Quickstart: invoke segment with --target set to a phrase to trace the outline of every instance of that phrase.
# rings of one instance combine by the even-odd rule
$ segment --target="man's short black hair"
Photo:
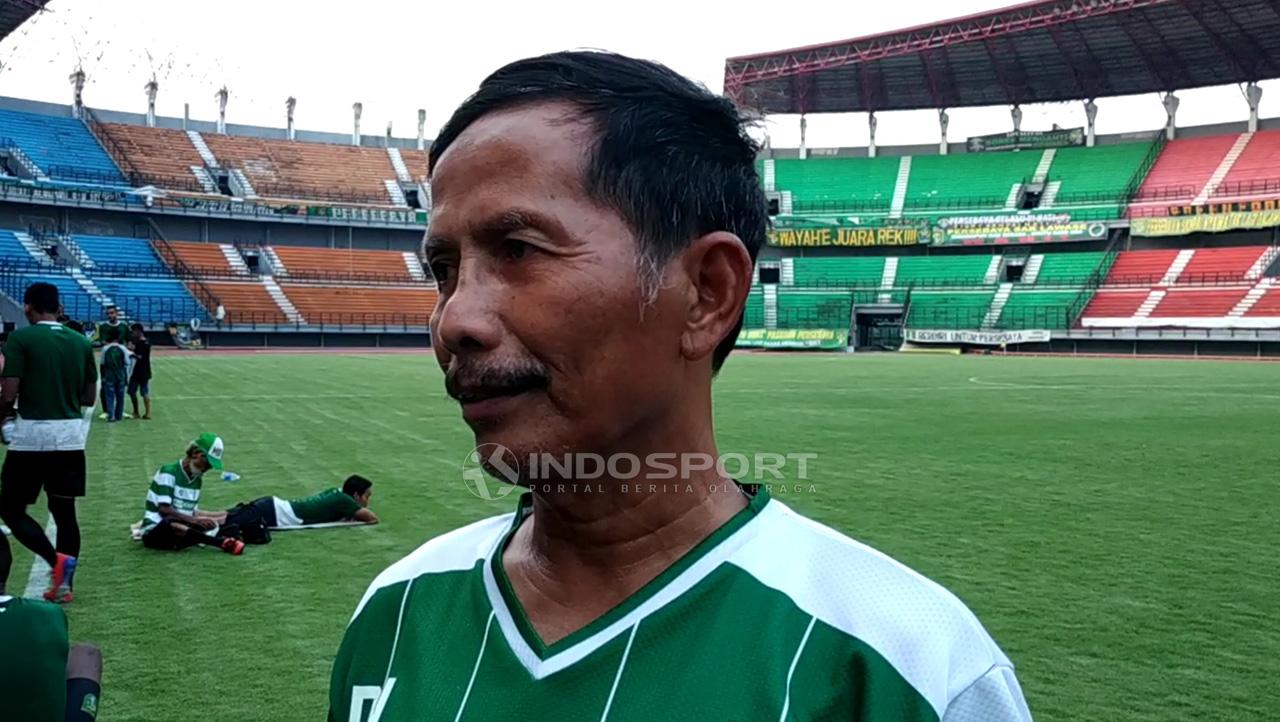
[[[130,331],[136,331],[142,333],[146,331],[141,323],[133,323],[130,327]]]
[[[729,231],[741,239],[754,263],[768,230],[767,202],[754,164],[760,146],[746,133],[747,122],[732,103],[658,63],[603,52],[577,51],[557,53],[516,61],[492,73],[454,113],[430,147],[428,175],[442,154],[473,122],[490,113],[532,103],[564,101],[577,106],[599,135],[587,161],[583,186],[590,198],[619,214],[638,238],[643,281],[649,294],[659,286],[657,275],[670,259],[698,237],[717,231]],[[741,315],[732,332],[723,340],[712,358],[716,372],[732,349],[742,325]]]
[[[359,475],[350,475],[344,482],[342,490],[345,494],[354,497],[367,491],[371,488],[372,482],[365,478]]]
[[[23,304],[31,306],[33,312],[45,314],[55,314],[59,312],[61,307],[58,288],[54,285],[46,282],[37,282],[28,286],[24,294]]]

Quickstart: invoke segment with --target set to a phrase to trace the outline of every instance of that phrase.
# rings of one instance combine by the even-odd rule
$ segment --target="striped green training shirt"
[[[202,487],[203,475],[189,476],[180,460],[161,467],[156,473],[149,488],[144,507],[144,516],[142,522],[142,532],[146,532],[161,522],[159,506],[165,504],[171,505],[175,511],[188,515],[193,515],[197,509]]]
[[[761,489],[743,511],[616,609],[562,640],[546,646],[523,614],[501,566],[501,554],[516,527],[530,512],[530,495],[523,496],[518,512],[478,522],[432,540],[376,578],[357,607],[336,658],[330,686],[330,722],[374,722],[518,720],[525,722],[743,722],[759,720],[860,720],[868,722],[1020,722],[1031,718],[1010,662],[965,605],[940,586],[878,552],[799,515]]]

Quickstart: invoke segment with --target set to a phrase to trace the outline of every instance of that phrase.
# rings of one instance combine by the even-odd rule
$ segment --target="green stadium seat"
[[[1011,294],[995,324],[996,328],[1008,330],[1029,329],[1064,329],[1069,327],[1072,319],[1068,313],[1072,304],[1079,298],[1082,289],[1048,291],[1015,289]]]
[[[777,298],[777,328],[823,328],[842,329],[848,327],[851,308],[853,301],[853,294],[847,291],[804,291],[779,288]]]
[[[793,213],[814,212],[858,211],[887,213],[891,205],[899,164],[899,158],[821,158],[817,159],[775,159],[775,186],[778,191],[790,191],[792,196],[792,209]]]
[[[982,321],[989,309],[995,294],[994,290],[976,290],[972,291],[920,291],[912,293],[906,326],[913,328],[934,329],[975,329],[980,327]]]
[[[1002,209],[1013,184],[1031,179],[1043,154],[1038,151],[1017,151],[947,155],[913,156],[906,197],[906,208],[936,209],[951,206],[968,206],[981,205],[991,209]]]
[[[895,282],[895,286],[905,288],[914,284],[918,286],[966,286],[983,284],[991,259],[990,255],[966,255],[962,256],[907,256],[899,260]]]
[[[763,290],[759,287],[753,287],[749,293],[744,313],[744,317],[743,328],[765,328],[764,315]]]
[[[1106,256],[1106,252],[1080,252],[1076,253],[1046,253],[1035,282],[1036,286],[1061,285],[1073,285],[1082,286],[1094,272],[1098,270]]]
[[[1125,195],[1152,146],[1149,142],[1092,147],[1071,147],[1058,149],[1049,173],[1049,181],[1061,181],[1054,207],[1060,209],[1076,205],[1090,205],[1102,203],[1118,205],[1128,200]]]
[[[814,286],[863,287],[878,287],[883,279],[885,259],[881,257],[852,257],[796,258],[793,263],[794,285],[799,287]]]

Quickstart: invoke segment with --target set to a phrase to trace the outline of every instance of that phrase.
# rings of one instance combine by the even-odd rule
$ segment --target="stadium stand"
[[[1034,283],[1044,286],[1055,285],[1077,285],[1087,281],[1107,258],[1106,252],[1052,253],[1043,254],[1043,259]]]
[[[208,319],[208,313],[181,281],[173,278],[99,277],[95,275],[91,280],[130,320],[154,324],[177,320],[184,321],[193,318]]]
[[[905,208],[909,210],[928,210],[981,207],[999,209],[1004,206],[1013,185],[1031,179],[1041,158],[1041,153],[1009,152],[922,156],[912,156],[906,196]]]
[[[1072,206],[1098,206],[1088,217],[1094,219],[1119,217],[1122,208],[1141,181],[1140,173],[1144,162],[1153,150],[1152,143],[1128,143],[1090,148],[1078,147],[1058,148],[1050,169],[1049,182],[1060,184],[1050,207],[1057,208]]]
[[[1280,326],[1280,316],[1268,299],[1276,279],[1264,276],[1263,272],[1278,253],[1273,247],[1248,246],[1199,249],[1129,251],[1120,253],[1098,292],[1085,309],[1080,322],[1085,327],[1131,328],[1136,327],[1259,328]]]
[[[425,281],[425,275],[413,276],[403,252],[393,251],[337,249],[295,246],[272,246],[272,250],[283,266],[276,269],[279,276],[301,278],[305,277],[344,280],[402,282]]]
[[[1243,199],[1280,195],[1280,129],[1258,131],[1254,134],[1212,195],[1212,200]]]
[[[1014,288],[993,326],[1000,329],[1062,329],[1069,328],[1074,320],[1071,313],[1073,305],[1080,297],[1082,289],[1057,290],[1049,291]]]
[[[976,328],[981,324],[977,321],[986,316],[995,296],[995,291],[987,289],[979,290],[949,291],[924,291],[914,292],[911,296],[906,322],[907,327],[935,329],[961,329]]]
[[[1238,138],[1238,133],[1203,137],[1172,140],[1168,143],[1145,178],[1135,198],[1136,207],[1131,208],[1131,215],[1138,216],[1165,215],[1170,204],[1191,202],[1202,192]]]
[[[898,259],[895,285],[901,287],[913,285],[924,286],[958,286],[982,284],[992,263],[993,256],[979,255],[967,255],[963,256],[909,256]]]
[[[393,202],[384,183],[397,177],[385,149],[319,143],[273,140],[240,136],[206,134],[202,138],[221,165],[241,171],[249,182],[255,195],[262,197],[354,202],[391,207]]]
[[[399,149],[402,160],[411,177],[415,182],[422,183],[426,183],[428,158],[426,151],[414,149]]]
[[[852,256],[846,257],[808,258],[801,257],[793,260],[794,285],[800,287],[820,287],[824,286],[855,287],[878,286],[882,284],[886,259],[879,257],[867,257]]]
[[[900,163],[900,158],[817,158],[804,160],[794,159],[779,159],[772,161],[776,190],[791,192],[791,212],[856,211],[886,213],[890,210]]]
[[[99,274],[108,269],[117,270],[129,274],[153,274],[168,275],[168,269],[153,249],[148,239],[113,236],[79,235],[72,235],[72,239],[92,260]]]
[[[343,324],[358,325],[395,325],[399,324],[425,326],[434,308],[437,296],[435,289],[424,286],[390,286],[369,287],[316,285],[290,282],[280,284],[288,298],[301,314],[307,323]]]
[[[778,291],[777,302],[777,315],[779,328],[844,328],[848,326],[851,308],[853,301],[852,294],[846,291],[820,291],[783,289]]]
[[[228,247],[221,244],[179,241],[170,241],[168,245],[183,263],[201,276],[208,277],[215,277],[248,272],[232,268],[228,255],[224,249]]]
[[[136,170],[140,177],[135,180],[171,188],[182,189],[190,187],[199,181],[191,168],[203,168],[205,163],[188,136],[184,131],[117,123],[99,123],[96,128],[110,140],[108,147],[121,154],[116,160],[121,166]]]
[[[223,306],[226,314],[226,322],[233,324],[260,325],[287,324],[289,320],[278,304],[260,281],[232,282],[207,280],[203,283],[219,300]]]
[[[60,117],[0,109],[0,147],[16,145],[49,179],[84,184],[126,186],[127,182],[109,156],[82,121],[76,118]]]

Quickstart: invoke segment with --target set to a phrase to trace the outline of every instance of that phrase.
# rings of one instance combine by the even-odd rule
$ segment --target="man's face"
[[[201,452],[197,452],[191,459],[191,466],[194,472],[198,474],[203,474],[212,468],[205,453]]]
[[[366,508],[369,506],[372,494],[372,489],[370,488],[364,492],[355,495],[354,498],[361,507]]]
[[[116,308],[112,308],[107,310],[107,318],[109,322],[113,323],[117,322],[118,318],[118,312]]]
[[[446,390],[461,402],[463,416],[480,444],[498,443],[513,452],[522,465],[532,452],[606,451],[626,447],[628,435],[662,417],[666,408],[678,402],[684,305],[679,291],[663,291],[653,306],[645,307],[637,272],[637,239],[618,215],[593,203],[582,186],[584,153],[596,141],[593,131],[578,122],[566,122],[574,108],[561,104],[540,104],[486,115],[469,127],[440,158],[432,178],[433,209],[427,239],[427,256],[441,288],[431,324],[434,351],[446,375]]]

